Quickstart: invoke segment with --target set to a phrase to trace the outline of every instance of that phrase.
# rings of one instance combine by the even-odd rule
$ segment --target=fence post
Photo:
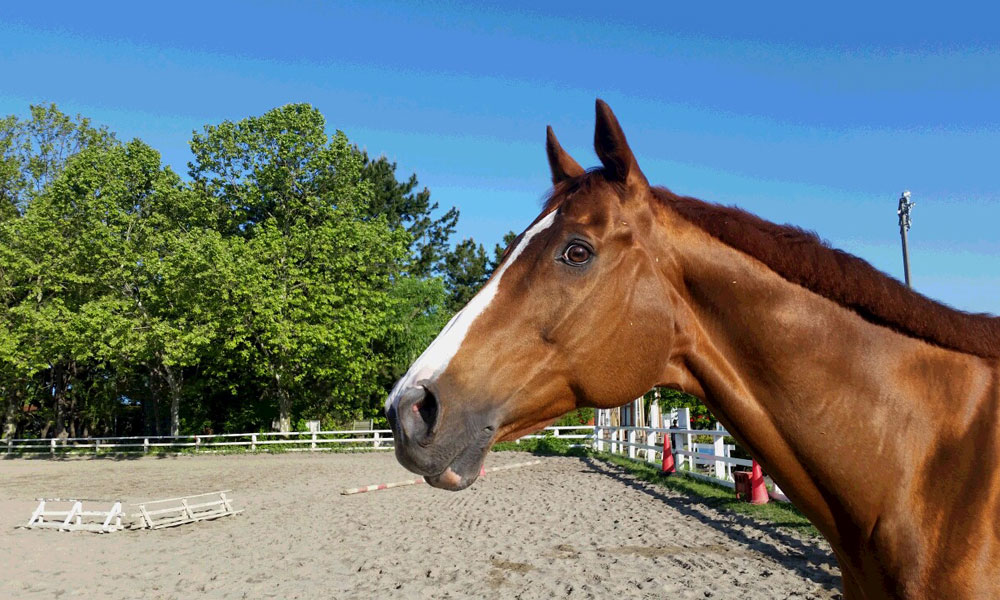
[[[149,440],[148,438],[144,438],[143,447],[144,453],[148,453],[150,450],[149,444]]]
[[[646,442],[647,446],[656,446],[656,431],[648,431],[646,435]],[[647,462],[656,462],[656,450],[652,448],[646,448],[646,456]]]
[[[53,456],[55,455],[56,442],[56,438],[52,438],[50,441],[50,455]]]
[[[200,450],[201,440],[200,436],[195,436],[195,449],[196,453]]]
[[[316,450],[316,445],[317,435],[315,431],[311,433],[311,444],[310,451],[312,452]]]
[[[251,451],[254,452],[256,451],[257,438],[257,434],[253,433],[252,435],[251,433]]]
[[[97,438],[94,443],[95,455],[99,453],[100,442],[99,438]]]
[[[678,410],[678,428],[685,430],[691,430],[690,413],[690,409],[686,407]],[[689,432],[684,435],[685,444],[683,449],[691,454],[693,447],[693,437]],[[695,465],[694,461],[694,457],[689,455],[686,456],[688,464],[689,470],[694,470]],[[674,450],[680,450],[676,446]],[[683,463],[683,458],[681,462]]]
[[[13,440],[12,438],[7,438],[7,452],[8,456],[12,452]]]
[[[713,443],[713,454],[717,457],[723,456],[724,452],[724,440],[723,436],[715,436]],[[714,467],[715,477],[719,479],[725,479],[725,469],[724,467],[725,463],[717,459],[714,463]]]
[[[732,473],[733,469],[733,465],[727,462],[725,472],[727,481],[733,481],[734,477]],[[731,458],[734,450],[735,446],[730,444],[725,444],[725,450],[724,454],[726,458]]]
[[[601,436],[601,424],[602,420],[601,415],[601,409],[594,409],[594,433],[593,438],[594,448],[599,452],[603,451],[603,442]]]
[[[636,441],[636,432],[634,428],[628,431],[628,454],[630,459],[636,458],[636,449],[635,445]]]
[[[380,436],[378,431],[375,431],[374,434],[373,438],[374,440],[373,445],[376,449],[381,447]]]
[[[713,454],[717,457],[723,456],[725,452],[724,443],[724,436],[720,435],[714,436],[713,445]],[[719,460],[716,460],[714,465],[715,477],[719,479],[725,479],[725,463]],[[716,423],[716,431],[725,431],[721,423]]]

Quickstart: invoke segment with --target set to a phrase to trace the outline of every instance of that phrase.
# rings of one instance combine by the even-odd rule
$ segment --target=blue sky
[[[536,214],[549,181],[543,146],[545,125],[552,124],[564,145],[585,167],[597,164],[591,147],[594,99],[601,96],[613,107],[650,182],[705,199],[740,206],[769,219],[803,226],[898,278],[902,276],[895,200],[907,188],[917,202],[910,234],[913,280],[918,291],[965,310],[1000,313],[1000,75],[999,9],[983,4],[875,6],[871,3],[783,4],[720,3],[707,8],[660,3],[614,11],[608,2],[505,3],[489,7],[446,2],[356,4],[175,2],[149,10],[141,3],[54,3],[40,10],[22,2],[0,8],[0,114],[26,114],[29,103],[55,102],[65,111],[87,115],[127,138],[140,137],[162,152],[165,162],[185,173],[191,132],[206,124],[253,115],[289,102],[312,102],[356,144],[398,162],[401,176],[414,172],[442,206],[460,207],[459,234],[492,246],[509,229],[522,230]]]

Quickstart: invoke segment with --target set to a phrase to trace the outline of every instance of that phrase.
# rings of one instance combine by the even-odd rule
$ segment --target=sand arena
[[[338,493],[345,488],[412,478],[389,454],[324,454],[303,454],[155,457],[131,459],[0,460],[0,598],[372,598],[734,598],[840,598],[837,566],[827,544],[737,516],[719,513],[678,494],[634,480],[611,465],[592,459],[546,457],[541,464],[488,475],[463,493],[444,492],[421,485],[349,496]],[[109,498],[132,502],[230,488],[243,515],[164,530],[100,534],[14,529],[29,518],[37,497]],[[486,467],[522,462],[535,457],[519,453],[492,453]]]

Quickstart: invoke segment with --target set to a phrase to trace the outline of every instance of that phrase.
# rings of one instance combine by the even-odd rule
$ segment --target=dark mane
[[[707,203],[693,198],[677,196],[665,188],[652,188],[657,199],[685,219],[726,244],[759,260],[784,278],[851,309],[866,320],[942,347],[986,358],[1000,358],[1000,319],[986,314],[973,314],[956,310],[913,291],[900,282],[881,272],[862,259],[828,246],[813,233],[791,226],[774,224],[740,209]]]

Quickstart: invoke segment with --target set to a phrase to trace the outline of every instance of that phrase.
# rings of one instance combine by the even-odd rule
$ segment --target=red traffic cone
[[[769,497],[761,467],[757,461],[753,459],[750,480],[751,491],[750,498],[750,504],[764,504],[769,502]]]
[[[665,433],[663,439],[662,462],[661,471],[668,475],[676,472],[675,461],[672,452],[671,444],[670,440],[671,436],[669,433]]]

